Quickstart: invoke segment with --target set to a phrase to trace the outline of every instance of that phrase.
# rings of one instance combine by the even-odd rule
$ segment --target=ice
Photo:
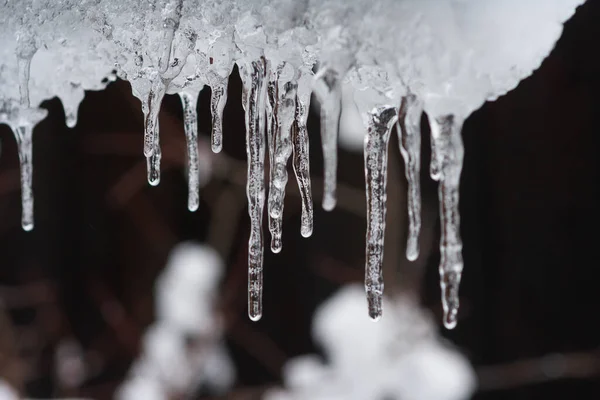
[[[232,49],[231,40],[227,40],[220,38],[209,48],[209,69],[206,74],[206,79],[208,84],[211,88],[211,106],[212,120],[211,147],[214,153],[220,153],[223,143],[223,112],[227,99],[228,80],[232,69],[233,63]]]
[[[313,81],[310,71],[306,68],[300,68],[299,73],[297,95],[296,99],[295,122],[292,128],[293,156],[293,167],[300,192],[302,203],[301,226],[301,236],[307,237],[311,236],[313,231],[313,204],[311,186],[309,155],[309,141],[306,123],[307,123],[308,111],[310,104],[310,93],[309,82]]]
[[[430,120],[431,132],[431,142],[435,143],[432,159],[439,169],[439,185],[438,194],[440,207],[441,227],[440,252],[441,256],[439,268],[444,315],[443,322],[448,329],[456,327],[459,304],[459,287],[463,268],[462,245],[460,234],[459,193],[459,184],[464,152],[461,134],[462,121],[454,116],[445,116]]]
[[[211,85],[211,104],[212,120],[211,147],[214,153],[218,153],[222,150],[223,142],[223,130],[222,126],[223,112],[227,98],[228,79],[222,79],[222,80],[215,82]]]
[[[421,138],[420,123],[423,110],[422,102],[413,94],[408,94],[404,98],[400,108],[400,113],[398,118],[397,129],[398,138],[400,149],[405,165],[405,173],[408,184],[408,197],[407,195],[409,227],[406,251],[406,256],[408,260],[413,261],[417,259],[419,255],[419,236],[421,224],[421,201],[420,178],[420,164]]]
[[[283,63],[270,73],[272,77],[269,83],[269,96],[271,122],[268,131],[268,137],[270,153],[270,173],[268,203],[269,226],[272,237],[271,249],[275,253],[280,253],[282,246],[282,224],[285,193],[288,178],[287,167],[292,151],[291,129],[295,118],[296,107],[297,83],[289,80],[294,78],[294,69],[287,64]]]
[[[382,298],[384,285],[382,271],[384,247],[386,208],[386,198],[388,146],[391,130],[397,118],[397,108],[382,106],[371,111],[369,118],[368,130],[366,138],[364,155],[365,161],[365,173],[367,204],[367,231],[366,254],[365,286],[367,295],[369,315],[372,319],[377,320],[382,316]]]
[[[337,153],[338,131],[339,122],[341,111],[341,90],[339,80],[339,75],[335,70],[325,67],[319,71],[315,77],[315,93],[320,100],[321,106],[321,135],[324,164],[324,184],[323,207],[326,211],[330,211],[334,209],[337,201],[336,196],[337,172]]]
[[[46,116],[39,104],[57,95],[63,103],[67,126],[74,127],[85,90],[100,90],[117,77],[128,80],[144,114],[144,148],[150,185],[159,184],[161,159],[159,117],[161,102],[166,94],[179,94],[183,101],[188,153],[189,210],[198,208],[197,160],[194,136],[197,130],[193,111],[198,93],[205,84],[211,87],[212,150],[219,153],[223,146],[223,111],[227,101],[228,79],[234,65],[238,65],[244,84],[249,171],[248,194],[251,225],[249,252],[250,316],[257,320],[262,312],[262,214],[265,198],[265,164],[268,67],[286,66],[294,75],[277,81],[279,95],[270,110],[277,126],[271,130],[269,213],[274,252],[281,249],[281,226],[288,160],[290,156],[302,198],[301,235],[310,236],[313,229],[313,209],[306,123],[313,89],[321,108],[322,143],[325,174],[323,208],[331,211],[336,204],[337,144],[343,98],[353,98],[356,111],[363,118],[376,108],[400,108],[400,150],[405,160],[408,184],[409,232],[406,255],[410,261],[418,257],[419,207],[419,115],[424,112],[441,127],[432,145],[431,175],[440,181],[442,229],[442,280],[446,327],[454,326],[458,304],[457,292],[462,266],[458,221],[458,187],[462,149],[459,145],[461,122],[484,103],[506,93],[540,66],[562,32],[562,25],[585,0],[300,0],[150,0],[142,2],[111,0],[26,0],[0,2],[0,122],[10,126],[17,139],[22,173],[23,229],[33,228],[32,157],[31,140],[35,125]],[[368,260],[367,285],[374,307],[371,314],[377,315],[378,271],[383,242],[382,218],[384,198],[369,197],[374,207],[369,218],[376,222],[368,236],[373,260]],[[382,158],[374,147],[368,157]],[[378,185],[375,196],[384,196]],[[295,90],[281,89],[290,83]]]
[[[246,142],[248,170],[247,183],[248,210],[251,224],[248,248],[248,309],[249,317],[255,321],[260,319],[262,315],[263,267],[263,237],[262,224],[265,195],[264,169],[265,163],[265,127],[266,91],[267,64],[266,59],[262,58],[239,66],[242,79],[243,87],[242,99],[245,112],[246,132]]]
[[[20,163],[21,187],[22,209],[22,228],[26,231],[30,231],[34,228],[33,213],[33,195],[32,182],[33,172],[32,149],[32,139],[33,127],[30,125],[24,125],[13,128],[13,130],[17,144]]]
[[[188,162],[188,209],[195,212],[199,206],[199,188],[200,184],[199,179],[198,140],[197,112],[196,112],[198,92],[192,92],[184,91],[179,93],[182,102],[184,119],[184,127],[186,139]]]
[[[166,91],[166,87],[156,72],[150,79],[150,87],[140,87],[140,91],[137,97],[141,99],[142,105],[142,111],[144,115],[144,147],[143,151],[147,161],[147,178],[150,185],[155,186],[159,184],[160,180],[160,166],[161,156],[159,128],[159,115],[161,103]],[[134,88],[134,94],[137,92]]]

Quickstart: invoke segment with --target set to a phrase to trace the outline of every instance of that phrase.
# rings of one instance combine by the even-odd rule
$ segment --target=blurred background
[[[163,160],[161,184],[155,188],[147,185],[142,147],[143,122],[140,104],[125,81],[112,82],[103,92],[88,92],[79,110],[79,122],[73,130],[65,127],[63,107],[57,98],[43,104],[50,114],[34,131],[35,230],[22,232],[18,159],[15,142],[8,127],[0,124],[0,378],[25,397],[111,399],[117,393],[124,398],[207,399],[259,399],[281,386],[295,399],[312,398],[297,394],[284,365],[305,353],[319,355],[334,375],[336,355],[313,321],[314,312],[341,287],[362,282],[364,271],[365,206],[363,156],[351,132],[342,132],[339,166],[338,206],[332,213],[321,210],[322,172],[318,108],[313,105],[309,119],[311,166],[316,224],[312,238],[300,237],[300,197],[292,174],[289,181],[284,214],[283,251],[275,256],[265,247],[264,317],[258,322],[248,320],[246,305],[248,220],[245,189],[246,174],[244,122],[239,74],[233,70],[224,120],[224,152],[215,155],[210,150],[210,89],[205,88],[198,99],[200,144],[204,180],[199,211],[187,211],[186,159],[181,106],[177,96],[166,96],[160,114]],[[429,157],[428,125],[423,116],[422,170],[423,216],[420,259],[411,263],[404,258],[407,228],[406,181],[395,135],[390,143],[385,266],[386,293],[395,301],[408,303],[431,324],[427,330],[444,349],[467,362],[462,391],[448,387],[446,399],[460,399],[465,393],[477,400],[508,399],[600,398],[599,241],[600,56],[600,3],[589,0],[566,25],[562,39],[542,67],[507,95],[475,112],[464,124],[465,159],[461,185],[461,227],[465,260],[458,327],[450,332],[442,328],[438,274],[439,221],[436,185],[426,174]],[[177,302],[193,308],[194,281],[199,281],[198,313],[207,316],[194,327],[170,327],[158,285],[178,258],[171,252],[184,241],[184,263],[215,270],[211,284],[190,278]],[[128,381],[145,374],[160,385],[158,397],[123,394]],[[152,344],[161,343],[162,334],[150,335],[168,325],[166,340],[177,337],[178,358],[167,349],[152,353]],[[167,371],[157,372],[150,366],[161,362],[193,372],[177,385]],[[411,330],[413,325],[386,308],[383,319]],[[392,394],[364,399],[412,400]],[[341,334],[362,336],[356,331],[340,330]],[[420,333],[410,331],[407,338],[418,338]],[[223,369],[208,371],[221,361]],[[433,384],[426,379],[414,386]]]

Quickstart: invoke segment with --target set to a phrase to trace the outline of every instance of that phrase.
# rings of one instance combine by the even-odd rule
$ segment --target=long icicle
[[[188,207],[189,211],[196,211],[199,206],[199,165],[198,142],[197,105],[197,100],[199,92],[194,91],[193,93],[184,91],[179,93],[183,108],[184,124],[184,128],[187,148],[188,166],[187,170],[188,178]]]
[[[310,98],[311,94],[310,85],[312,78],[311,72],[300,69],[300,75],[298,82],[295,117],[295,122],[292,128],[293,167],[300,193],[302,202],[301,227],[301,235],[304,237],[311,237],[313,230],[313,205],[310,172],[309,151],[309,140],[307,128],[308,111],[310,108]]]
[[[419,237],[421,225],[421,199],[420,176],[420,167],[421,137],[420,122],[423,111],[423,103],[413,94],[409,94],[404,98],[400,108],[397,126],[397,131],[400,150],[405,164],[405,173],[408,185],[408,207],[409,229],[406,250],[406,256],[408,260],[413,261],[417,259],[419,255]]]
[[[26,231],[31,231],[34,227],[34,202],[32,186],[33,167],[32,158],[32,142],[33,124],[24,124],[12,128],[17,144],[20,163],[21,191],[22,207],[22,229]]]
[[[253,62],[248,65],[242,65],[240,69],[243,82],[243,104],[245,112],[246,134],[246,143],[248,163],[247,193],[248,201],[248,207],[251,224],[248,253],[248,312],[251,320],[256,321],[260,319],[262,315],[263,267],[263,244],[262,221],[265,197],[264,169],[265,163],[265,121],[266,95],[265,91],[266,64],[264,58]]]
[[[166,89],[165,85],[160,77],[156,75],[152,80],[151,87],[146,99],[142,101],[142,109],[144,116],[145,125],[144,138],[144,154],[147,159],[147,178],[150,185],[157,186],[160,181],[160,167],[161,155],[159,129],[159,114],[162,101]]]
[[[42,117],[42,113],[45,117],[45,112],[37,112],[31,108],[29,89],[30,72],[32,59],[37,49],[33,40],[24,40],[19,45],[17,55],[20,97],[20,103],[24,113],[30,116],[32,120],[11,127],[17,143],[20,163],[21,196],[22,208],[22,229],[26,231],[31,231],[34,227],[34,203],[32,183],[33,172],[32,151],[32,141],[33,127]]]
[[[214,80],[211,85],[211,104],[212,120],[211,143],[212,152],[218,153],[222,150],[223,140],[223,113],[227,100],[228,78],[221,78],[221,80]]]
[[[382,316],[382,300],[384,285],[382,272],[384,249],[385,219],[386,215],[387,155],[391,130],[397,118],[397,109],[389,106],[384,106],[373,109],[369,114],[368,128],[364,146],[365,173],[366,189],[367,213],[366,256],[365,283],[370,317],[376,321]]]
[[[341,91],[338,73],[334,70],[325,66],[319,71],[315,77],[315,93],[318,97],[321,104],[320,113],[321,135],[324,165],[324,181],[323,210],[330,211],[335,208],[337,201],[336,191],[337,181],[337,146],[339,126],[339,121],[341,113]]]
[[[297,82],[277,82],[278,88],[278,99],[276,105],[275,112],[277,116],[277,123],[274,135],[274,149],[275,151],[271,168],[271,176],[269,194],[269,215],[273,222],[271,231],[272,239],[272,251],[276,253],[281,252],[282,242],[282,226],[285,192],[288,180],[287,165],[292,152],[291,131],[295,115],[295,102],[297,90]]]
[[[274,69],[269,67],[269,78],[267,86],[267,101],[266,105],[267,113],[267,138],[269,158],[269,198],[267,203],[268,207],[268,224],[271,235],[271,251],[274,253],[280,253],[282,246],[281,237],[277,237],[273,234],[282,230],[282,219],[272,218],[271,211],[271,200],[272,192],[275,190],[273,186],[275,159],[276,134],[278,123],[278,118],[277,107],[279,95],[278,77],[283,66],[283,64]]]
[[[432,168],[434,180],[439,176],[439,185],[438,192],[440,208],[441,226],[440,252],[441,256],[439,268],[444,316],[443,323],[448,330],[456,327],[459,304],[459,289],[463,267],[462,244],[460,233],[459,194],[459,184],[462,167],[464,151],[461,133],[462,121],[451,115],[430,120],[432,148],[432,164],[435,162],[438,169]]]

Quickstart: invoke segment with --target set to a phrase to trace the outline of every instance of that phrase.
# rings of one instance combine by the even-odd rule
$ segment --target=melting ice
[[[183,104],[188,163],[189,211],[199,207],[199,171],[196,106],[200,89],[210,86],[212,119],[211,148],[218,153],[223,147],[223,111],[227,98],[229,76],[236,63],[242,77],[248,163],[247,192],[250,218],[248,304],[250,318],[257,320],[262,315],[263,267],[263,210],[266,202],[272,252],[282,251],[282,222],[289,164],[293,169],[302,199],[301,236],[309,237],[313,230],[313,207],[306,122],[313,90],[320,105],[321,139],[325,169],[323,208],[330,211],[336,205],[337,144],[342,91],[351,90],[368,132],[365,142],[365,167],[368,214],[366,242],[366,287],[370,317],[379,318],[382,313],[384,243],[388,141],[395,124],[406,169],[409,230],[406,255],[410,261],[419,256],[421,115],[425,112],[430,119],[432,152],[430,174],[439,184],[441,226],[440,273],[445,326],[452,328],[457,320],[459,286],[462,270],[462,245],[459,233],[458,190],[463,154],[461,131],[463,121],[486,100],[492,100],[509,91],[538,67],[561,33],[563,23],[584,0],[301,0],[151,0],[143,2],[110,0],[26,0],[0,2],[0,122],[8,125],[15,135],[21,166],[22,225],[25,230],[33,229],[32,137],[35,125],[47,115],[39,106],[43,100],[58,96],[63,102],[68,127],[74,127],[85,90],[100,90],[117,76],[130,82],[134,95],[140,100],[145,121],[143,154],[147,159],[149,185],[159,185],[161,156],[159,110],[165,94],[178,94]],[[265,183],[265,165],[271,171]]]

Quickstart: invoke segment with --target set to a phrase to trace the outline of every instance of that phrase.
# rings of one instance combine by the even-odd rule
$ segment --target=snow
[[[375,324],[360,312],[365,306],[364,295],[360,286],[346,286],[320,307],[313,319],[313,336],[325,351],[328,363],[313,355],[302,356],[289,361],[284,368],[284,379],[285,387],[268,393],[265,400],[288,399],[292,400],[329,399],[363,400],[368,399],[394,398],[406,400],[460,400],[469,398],[475,388],[475,374],[468,361],[458,352],[437,336],[436,327],[426,313],[407,297],[384,298],[388,312],[388,317]]]
[[[0,400],[19,400],[19,398],[18,394],[8,383],[3,380],[0,379]]]
[[[156,281],[156,320],[146,331],[143,338],[142,353],[132,366],[128,377],[119,389],[116,398],[122,400],[153,399],[163,399],[192,392],[201,383],[205,383],[219,393],[230,388],[236,378],[233,364],[223,343],[221,319],[215,308],[218,288],[223,269],[222,262],[216,252],[210,247],[189,242],[185,242],[178,245],[172,250],[166,268]]]

